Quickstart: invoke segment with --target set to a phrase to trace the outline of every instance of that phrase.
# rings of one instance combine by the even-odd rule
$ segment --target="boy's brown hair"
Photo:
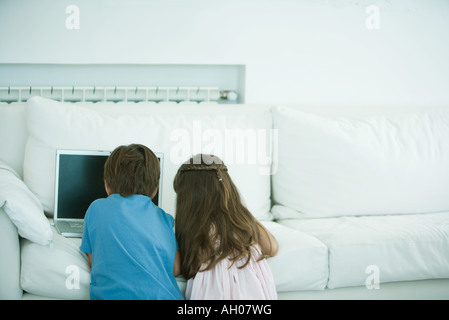
[[[160,174],[160,164],[158,159],[154,153],[146,146],[139,144],[131,144],[117,147],[108,158],[104,167],[104,179],[109,188],[111,193],[118,193],[125,197],[135,194],[141,194],[150,197],[154,196],[156,190],[159,184]]]

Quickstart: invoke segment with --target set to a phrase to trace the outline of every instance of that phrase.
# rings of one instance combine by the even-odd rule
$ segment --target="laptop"
[[[104,181],[103,177],[104,165],[111,152],[107,151],[75,150],[67,150],[57,149],[56,154],[55,189],[54,212],[54,223],[56,228],[61,235],[67,237],[82,237],[84,225],[84,217],[88,208],[93,201],[99,198],[106,198],[107,194],[104,187]],[[153,200],[153,204],[160,205],[162,198],[162,179],[163,157],[163,153],[155,153],[160,163],[161,169],[161,176],[158,191]]]

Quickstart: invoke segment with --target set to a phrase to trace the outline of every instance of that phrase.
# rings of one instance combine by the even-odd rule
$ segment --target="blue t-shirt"
[[[90,206],[86,213],[84,231],[80,250],[87,253],[91,253],[93,258],[91,273],[90,299],[184,299],[173,274],[173,269],[177,246],[174,230],[174,221],[173,217],[154,204],[149,197],[142,195],[133,195],[125,198],[118,194],[112,194],[107,198],[95,200]]]

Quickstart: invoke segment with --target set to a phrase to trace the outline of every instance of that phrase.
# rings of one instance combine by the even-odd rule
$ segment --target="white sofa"
[[[0,104],[0,299],[88,299],[90,276],[86,257],[79,250],[80,240],[61,237],[52,225],[55,152],[57,148],[111,150],[121,144],[142,143],[166,156],[163,170],[162,207],[169,213],[174,214],[175,196],[172,185],[174,175],[181,162],[197,152],[215,153],[223,158],[248,208],[279,240],[278,256],[269,259],[280,299],[449,299],[449,108],[403,108],[230,105],[184,105],[180,104],[124,103],[71,104],[35,97],[26,103]],[[179,276],[178,283],[183,291],[186,282]]]

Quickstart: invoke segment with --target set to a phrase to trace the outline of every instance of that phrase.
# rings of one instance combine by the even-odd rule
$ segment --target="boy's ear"
[[[150,198],[153,199],[157,193],[158,189],[158,186],[157,186],[154,191]]]
[[[107,180],[104,180],[104,184],[107,195],[110,196],[111,194],[111,190],[106,181]]]

